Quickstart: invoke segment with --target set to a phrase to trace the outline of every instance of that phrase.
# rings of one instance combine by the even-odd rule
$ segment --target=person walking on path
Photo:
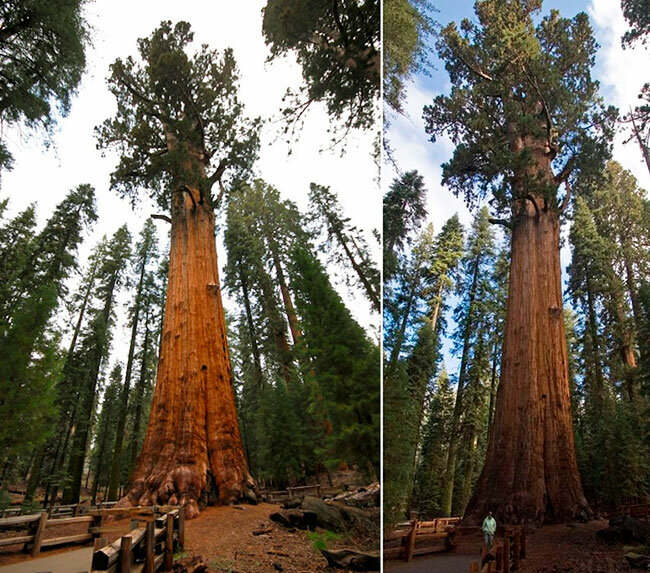
[[[482,526],[482,530],[484,534],[485,545],[488,551],[491,549],[497,525],[495,520],[493,516],[492,517],[492,512],[488,512],[488,514],[484,521]]]

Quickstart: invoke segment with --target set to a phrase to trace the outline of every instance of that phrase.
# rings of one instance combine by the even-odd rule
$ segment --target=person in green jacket
[[[497,525],[491,511],[490,511],[484,521],[482,526],[482,530],[484,534],[484,538],[486,547],[489,551],[491,549]]]

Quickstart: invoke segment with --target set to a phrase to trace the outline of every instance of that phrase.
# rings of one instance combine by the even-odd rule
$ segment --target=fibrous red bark
[[[575,451],[568,374],[567,344],[563,318],[560,255],[560,210],[544,196],[526,194],[525,187],[529,181],[554,185],[549,153],[542,142],[518,138],[513,146],[517,152],[525,146],[533,153],[531,169],[515,180],[516,199],[513,208],[510,277],[500,382],[497,394],[496,410],[484,466],[473,495],[465,511],[465,523],[479,523],[490,510],[499,523],[536,523],[564,522],[587,519],[591,512],[582,490]]]
[[[167,295],[156,384],[146,435],[129,490],[119,505],[184,504],[188,518],[196,517],[202,505],[213,503],[228,504],[245,500],[255,501],[255,484],[249,473],[238,425],[218,272],[214,228],[214,214],[211,206],[201,201],[198,190],[186,188],[174,195]]]

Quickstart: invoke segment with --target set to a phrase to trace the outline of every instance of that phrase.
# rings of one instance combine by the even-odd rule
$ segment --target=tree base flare
[[[115,507],[126,507],[164,505],[181,505],[185,507],[185,516],[188,520],[198,516],[200,511],[211,505],[230,505],[238,503],[257,504],[256,484],[250,475],[240,476],[233,475],[217,484],[210,474],[206,472],[202,478],[190,468],[180,466],[159,477],[139,478],[133,482],[127,495],[120,500]]]

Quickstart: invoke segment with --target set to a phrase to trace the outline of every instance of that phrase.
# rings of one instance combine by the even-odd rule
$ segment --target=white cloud
[[[650,67],[650,52],[640,45],[624,49],[621,44],[621,37],[628,28],[621,9],[620,2],[612,0],[591,0],[588,6],[588,12],[595,26],[595,35],[601,47],[597,55],[595,74],[601,83],[601,92],[607,104],[615,105],[623,115],[638,103],[638,95],[644,83],[648,81],[648,71]],[[625,139],[629,138],[629,133],[618,133],[615,139],[614,159],[633,173],[642,188],[650,190],[650,175],[635,140],[624,145]]]

